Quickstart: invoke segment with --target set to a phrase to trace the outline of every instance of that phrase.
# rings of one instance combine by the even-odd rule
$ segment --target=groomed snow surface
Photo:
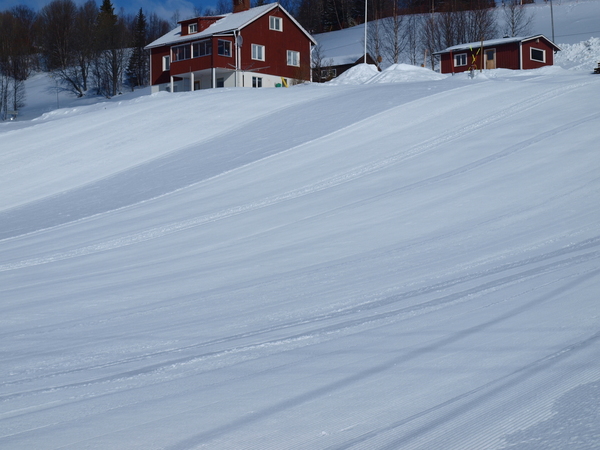
[[[0,449],[597,449],[600,445],[600,76],[559,67],[523,72],[500,70],[450,76],[398,65],[380,74],[360,65],[341,82],[270,90],[235,89],[133,96],[88,105],[78,104],[0,125]],[[42,89],[31,107],[28,114],[44,111]]]

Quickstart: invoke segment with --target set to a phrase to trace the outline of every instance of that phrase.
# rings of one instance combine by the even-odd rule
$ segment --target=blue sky
[[[117,13],[123,8],[126,13],[137,13],[141,6],[145,13],[150,13],[155,12],[161,17],[165,19],[170,20],[176,10],[178,10],[181,18],[192,16],[195,8],[203,11],[207,6],[216,6],[217,0],[111,0]],[[20,4],[28,6],[38,11],[52,0],[0,0],[0,12]],[[86,0],[73,0],[77,4],[82,4]],[[101,0],[96,0],[96,4],[100,5]]]

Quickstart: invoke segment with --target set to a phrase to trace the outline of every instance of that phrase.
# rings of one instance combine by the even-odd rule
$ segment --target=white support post
[[[239,44],[240,39],[239,36],[240,36],[235,30],[234,32],[234,37],[235,59],[235,71],[234,86],[237,87],[239,86],[239,70],[240,66],[239,61],[240,48]]]
[[[366,65],[367,61],[367,16],[368,12],[367,5],[367,0],[365,0],[365,4],[364,27],[364,62]]]

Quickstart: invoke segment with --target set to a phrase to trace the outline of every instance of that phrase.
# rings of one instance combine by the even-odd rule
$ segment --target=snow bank
[[[576,70],[592,71],[600,61],[600,38],[596,37],[589,38],[591,39],[574,44],[562,44],[561,48],[562,50],[555,55],[555,64],[567,69]]]
[[[487,80],[511,78],[527,78],[543,76],[568,76],[571,72],[559,66],[546,66],[541,68],[528,70],[495,69],[492,70],[474,71],[474,78],[480,80]],[[460,73],[454,74],[453,78],[462,79],[469,78],[469,72],[464,72]]]
[[[370,80],[367,83],[394,83],[409,82],[432,81],[442,80],[448,76],[433,71],[429,69],[406,64],[393,64]]]
[[[331,85],[354,85],[363,84],[374,77],[379,73],[376,66],[367,64],[360,64],[353,67],[343,73],[338,77],[332,80],[327,84]]]
[[[443,79],[448,75],[443,75],[422,67],[418,67],[406,64],[395,64],[387,68],[380,73],[374,65],[362,64],[353,67],[328,83],[331,85],[352,85],[382,83],[398,83],[428,81],[435,81]]]

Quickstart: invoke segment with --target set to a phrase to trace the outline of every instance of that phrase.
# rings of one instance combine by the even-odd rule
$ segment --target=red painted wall
[[[181,21],[179,23],[181,27],[181,36],[189,35],[189,30],[188,25],[195,23],[197,24],[197,32],[200,32],[204,30],[224,16],[209,16],[207,17],[198,17]]]
[[[464,50],[458,50],[451,53],[445,53],[441,55],[441,73],[457,73],[469,71],[471,66],[473,63],[478,70],[481,66],[482,60],[481,56],[481,52],[478,53],[479,48],[475,48],[471,51],[470,49]],[[467,64],[463,66],[454,67],[454,56],[467,53]],[[473,56],[476,56],[474,61]]]
[[[241,67],[243,71],[249,68],[259,68],[258,73],[272,74],[288,78],[297,78],[310,79],[310,41],[302,31],[284,14],[277,7],[242,30],[243,44],[241,51]],[[265,61],[251,60],[252,44],[265,45]],[[300,55],[300,67],[287,66],[287,50],[298,51]],[[281,17],[283,21],[283,31],[269,30],[269,16]]]
[[[527,41],[522,44],[523,64],[523,69],[533,69],[549,65],[553,65],[553,48],[543,39]],[[441,55],[441,69],[442,73],[458,73],[468,71],[473,61],[472,56],[476,55],[475,60],[475,64],[478,71],[482,66],[483,60],[481,56],[482,52],[478,52],[479,48],[473,48],[473,50],[461,50],[450,53],[445,53]],[[520,69],[520,51],[518,42],[512,42],[501,45],[497,45],[493,47],[484,47],[484,50],[496,48],[496,68],[502,68],[516,70]],[[546,51],[546,61],[543,63],[531,60],[530,55],[530,48],[532,47]],[[467,53],[467,66],[453,67],[453,63],[454,55],[463,53]]]
[[[212,55],[208,55],[174,62],[171,63],[171,74],[175,75],[187,73],[194,71],[208,69],[215,67],[234,69],[235,67],[235,49],[233,37],[224,36],[208,38],[212,40]],[[232,52],[230,57],[218,55],[218,40],[226,40],[232,43]],[[194,42],[199,42],[207,39],[202,39]],[[189,42],[184,45],[190,45],[193,43]]]
[[[519,42],[514,42],[499,46],[496,46],[496,68],[502,68],[516,70],[520,69],[519,60]]]
[[[170,76],[169,71],[163,71],[162,60],[163,56],[170,55],[170,46],[161,46],[163,47],[151,48],[151,85],[155,85],[163,83],[170,83]]]
[[[441,73],[451,73],[456,72],[459,70],[453,68],[452,66],[453,54],[449,53],[444,53],[440,55],[440,59]]]
[[[533,69],[543,67],[549,65],[553,65],[553,60],[554,50],[546,41],[542,39],[538,39],[524,42],[522,46],[523,58],[523,69]],[[546,61],[543,63],[536,61],[531,60],[531,48],[537,48],[535,49],[545,50],[545,55]]]

